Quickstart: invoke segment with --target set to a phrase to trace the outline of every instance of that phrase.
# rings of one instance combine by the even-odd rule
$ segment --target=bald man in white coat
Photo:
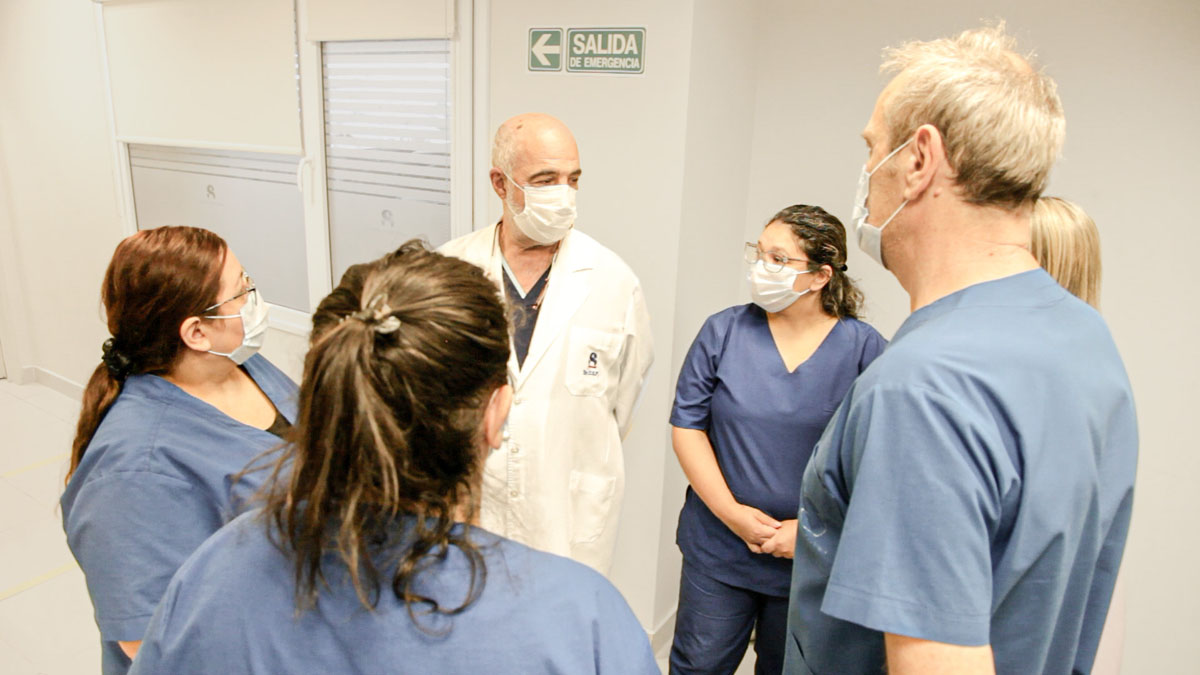
[[[490,175],[491,185],[504,204],[501,220],[496,224],[446,243],[440,251],[480,265],[494,280],[513,311],[513,351],[508,366],[515,393],[504,442],[486,461],[480,522],[484,528],[542,550],[570,557],[607,574],[611,564],[624,485],[623,441],[653,358],[649,318],[638,278],[618,256],[575,228],[575,196],[581,172],[577,147],[571,132],[561,121],[544,114],[524,114],[506,121],[496,133]]]

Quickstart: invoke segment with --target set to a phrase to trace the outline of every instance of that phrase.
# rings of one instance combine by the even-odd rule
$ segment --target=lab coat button
[[[516,498],[519,494],[517,490],[511,490],[510,492],[510,496],[514,498]]]
[[[519,447],[514,444],[510,446],[510,453],[516,455],[519,451]]]

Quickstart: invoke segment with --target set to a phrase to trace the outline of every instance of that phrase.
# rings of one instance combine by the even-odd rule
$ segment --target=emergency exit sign
[[[645,28],[571,28],[567,30],[566,68],[567,72],[596,73],[616,73],[635,74],[644,72],[645,38]]]
[[[624,28],[555,28],[530,28],[528,35],[527,69],[533,72],[561,72],[565,63],[567,73],[602,73],[639,74],[645,72],[645,41],[646,29],[642,27]]]

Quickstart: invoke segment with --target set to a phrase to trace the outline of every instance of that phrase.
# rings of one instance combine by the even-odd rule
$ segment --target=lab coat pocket
[[[576,396],[602,396],[606,392],[611,377],[617,377],[611,371],[615,367],[620,338],[618,334],[590,328],[577,326],[571,328],[568,338],[565,384],[569,392]]]
[[[600,538],[608,521],[611,509],[616,480],[614,476],[604,476],[578,471],[571,471],[569,479],[570,497],[572,521],[571,534],[571,545],[591,543]]]

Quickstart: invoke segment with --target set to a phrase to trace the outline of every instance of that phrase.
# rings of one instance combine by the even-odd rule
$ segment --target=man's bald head
[[[526,113],[512,117],[501,125],[495,135],[492,148],[492,166],[511,176],[517,165],[542,156],[562,157],[573,155],[577,161],[578,150],[572,133],[564,123],[553,116],[543,113]]]

